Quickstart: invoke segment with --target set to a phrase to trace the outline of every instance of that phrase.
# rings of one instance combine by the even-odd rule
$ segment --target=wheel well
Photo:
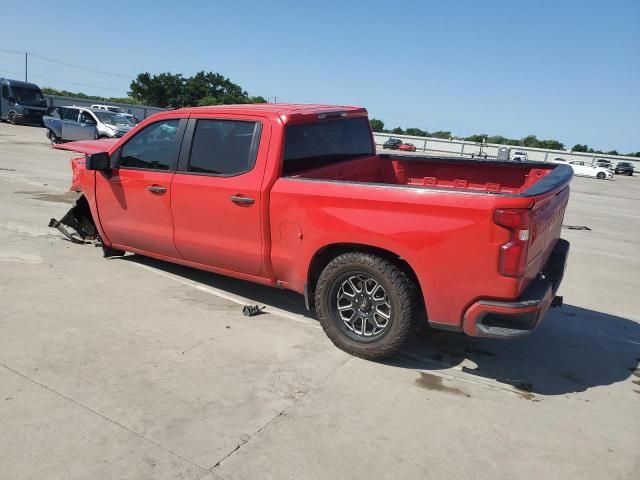
[[[414,271],[404,258],[390,251],[381,248],[360,244],[335,244],[324,247],[316,253],[311,261],[308,273],[305,294],[309,309],[313,310],[315,303],[315,291],[318,280],[322,271],[330,261],[342,254],[350,252],[358,252],[369,253],[377,256],[397,265],[405,274],[414,281],[419,291],[419,299],[423,309],[425,307],[422,292],[418,278]]]

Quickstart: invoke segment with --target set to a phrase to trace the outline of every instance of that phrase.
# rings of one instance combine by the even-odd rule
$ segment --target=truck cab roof
[[[257,104],[246,104],[213,106],[193,107],[185,108],[180,110],[190,113],[226,113],[259,114],[271,117],[278,117],[285,123],[295,120],[303,119],[305,117],[313,117],[316,119],[331,118],[334,116],[367,116],[367,111],[364,107],[318,104],[271,103],[259,103]]]

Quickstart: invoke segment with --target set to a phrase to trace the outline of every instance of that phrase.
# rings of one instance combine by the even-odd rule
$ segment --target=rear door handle
[[[147,190],[153,193],[165,193],[167,189],[166,188],[166,187],[158,185],[151,185],[147,187]]]
[[[239,195],[232,195],[229,197],[232,202],[239,205],[250,205],[255,203],[255,199],[252,198]]]

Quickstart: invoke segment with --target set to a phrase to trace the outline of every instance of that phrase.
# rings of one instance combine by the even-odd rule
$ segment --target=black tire
[[[605,173],[601,172],[597,173],[596,177],[601,180],[604,180],[606,177]]]
[[[323,270],[316,286],[315,297],[316,313],[325,333],[336,346],[346,352],[359,357],[372,360],[382,359],[393,355],[401,348],[414,332],[418,321],[418,312],[417,285],[396,265],[375,255],[358,252],[351,252],[340,255],[332,260]],[[377,320],[373,320],[378,312],[378,306],[373,306],[373,301],[367,306],[367,321],[358,313],[362,307],[353,308],[353,318],[357,317],[350,328],[337,311],[340,300],[339,292],[344,293],[344,284],[354,277],[365,278],[381,286],[388,317],[386,324],[379,333],[374,333],[379,326]],[[372,287],[371,299],[378,291],[378,287]],[[358,318],[362,333],[357,332]],[[367,328],[371,326],[371,332],[367,338]],[[353,305],[359,302],[358,298],[354,298]],[[360,287],[362,292],[364,286],[361,282]]]
[[[52,146],[53,145],[60,143],[60,139],[57,136],[52,130],[48,130],[48,136]]]
[[[13,125],[16,125],[17,123],[17,116],[15,112],[11,111],[8,115],[8,122]]]
[[[630,172],[626,175],[629,176],[633,176],[633,172]]]

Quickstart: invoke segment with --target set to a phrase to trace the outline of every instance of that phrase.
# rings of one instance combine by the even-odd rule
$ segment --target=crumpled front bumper
[[[518,300],[512,301],[479,300],[469,307],[465,313],[463,323],[463,329],[466,334],[473,336],[508,338],[523,336],[529,334],[539,325],[550,306],[561,306],[563,298],[555,296],[564,275],[569,249],[569,241],[559,239],[546,265],[525,290]]]

